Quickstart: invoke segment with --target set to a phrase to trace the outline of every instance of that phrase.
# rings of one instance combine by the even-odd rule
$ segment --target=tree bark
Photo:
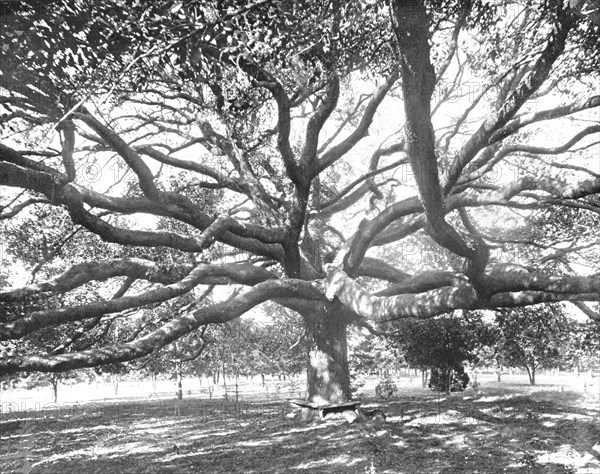
[[[303,314],[305,322],[309,346],[308,355],[307,380],[307,401],[322,403],[338,403],[347,401],[351,399],[350,379],[349,373],[347,347],[347,328],[348,322],[344,315],[344,310],[341,304],[332,303],[324,305],[315,305],[316,311]]]

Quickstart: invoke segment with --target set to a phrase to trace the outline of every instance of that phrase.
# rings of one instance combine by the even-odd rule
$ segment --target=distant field
[[[113,387],[61,387],[58,405],[48,403],[51,391],[3,392],[0,422],[0,472],[62,473],[171,473],[192,472],[221,474],[236,473],[477,473],[600,473],[600,390],[598,377],[563,375],[539,375],[539,386],[529,387],[526,375],[505,376],[499,384],[491,374],[479,377],[480,389],[477,393],[472,389],[448,397],[420,387],[420,377],[397,379],[400,390],[398,397],[388,400],[378,400],[369,395],[377,380],[369,380],[364,387],[363,406],[385,410],[388,418],[386,423],[369,422],[348,424],[345,420],[334,418],[321,423],[306,423],[287,418],[292,409],[287,400],[298,385],[271,379],[265,388],[256,380],[246,384],[239,400],[214,393],[212,399],[194,389],[180,401],[175,400],[173,383],[165,383],[153,397],[151,384],[121,385],[122,398],[104,400]]]
[[[159,380],[154,388],[152,381],[131,381],[121,380],[118,385],[118,390],[115,396],[113,384],[108,381],[88,384],[60,384],[58,392],[58,404],[70,404],[94,401],[121,401],[144,398],[166,399],[175,397],[176,387],[174,380]],[[277,377],[266,377],[264,387],[260,377],[246,378],[240,377],[236,392],[235,379],[227,379],[227,393],[229,398],[248,401],[263,401],[305,397],[306,380],[303,375],[286,380],[281,380]],[[599,376],[591,378],[588,373],[582,373],[578,376],[563,372],[558,374],[542,373],[537,375],[534,390],[541,389],[547,386],[561,386],[567,389],[580,392],[597,390]],[[0,404],[16,404],[20,407],[24,406],[30,409],[53,402],[50,385],[30,390],[20,389],[0,391]],[[183,382],[183,397],[222,399],[226,396],[222,382],[209,389],[205,378],[200,385],[198,378],[185,378]],[[502,374],[502,382],[498,383],[496,374],[478,374],[478,381],[480,388],[502,386],[507,384],[521,386],[527,391],[530,387],[526,373]],[[391,378],[404,393],[421,390],[421,374],[414,376],[403,375]],[[359,396],[375,397],[375,388],[380,379],[374,377],[366,377],[358,392]]]

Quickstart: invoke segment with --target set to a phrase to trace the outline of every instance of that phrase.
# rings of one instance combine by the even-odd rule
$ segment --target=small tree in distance
[[[557,305],[542,304],[537,306],[507,310],[500,310],[497,314],[497,320],[502,333],[499,348],[500,354],[507,365],[514,367],[523,368],[528,372],[530,385],[536,385],[536,371],[542,367],[555,367],[560,361],[561,356],[566,348],[567,341],[564,336],[569,326],[569,320]]]
[[[561,367],[571,369],[578,374],[582,371],[587,371],[592,375],[594,370],[600,369],[600,359],[599,355],[600,347],[600,325],[593,321],[575,322],[572,332],[569,335],[569,340],[568,345],[563,354]]]
[[[365,383],[364,376],[376,376],[381,379],[376,389],[376,394],[382,398],[387,398],[397,392],[397,388],[390,379],[391,373],[396,372],[404,363],[403,359],[397,355],[384,338],[369,333],[365,336],[352,348],[349,359],[350,371],[353,392],[357,392]],[[381,396],[384,391],[387,395]]]
[[[493,344],[497,334],[480,317],[460,318],[450,315],[428,320],[409,320],[397,326],[396,335],[392,340],[392,344],[396,346],[403,355],[409,365],[425,370],[431,370],[431,376],[429,386],[434,390],[447,392],[465,390],[470,378],[465,374],[463,363],[468,362],[476,362],[478,358],[478,349],[483,346]]]

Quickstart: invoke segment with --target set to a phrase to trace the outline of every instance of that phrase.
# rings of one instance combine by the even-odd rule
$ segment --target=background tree
[[[370,332],[365,335],[356,333],[355,338],[359,341],[352,344],[349,360],[350,372],[353,392],[356,393],[365,383],[364,377],[369,376],[377,376],[380,380],[379,384],[382,384],[382,391],[384,385],[391,385],[391,378],[405,363],[402,357],[397,354],[390,346],[384,337],[372,335]]]
[[[581,228],[560,245],[518,231],[547,211],[572,209],[597,219],[600,187],[599,169],[594,169],[599,128],[593,114],[600,103],[595,86],[600,62],[598,25],[585,3],[548,0],[531,2],[431,1],[348,2],[226,1],[57,2],[3,4],[0,56],[3,141],[0,146],[1,221],[20,223],[37,209],[51,209],[76,235],[69,242],[83,250],[56,261],[53,271],[27,285],[14,281],[0,292],[2,304],[17,306],[27,298],[42,302],[64,295],[59,307],[40,308],[0,319],[0,340],[10,344],[55,327],[83,333],[88,344],[59,355],[42,351],[1,354],[2,374],[30,371],[54,372],[124,362],[144,357],[204,326],[229,322],[270,300],[301,315],[308,347],[308,398],[317,401],[339,401],[350,397],[346,334],[350,323],[378,332],[386,321],[408,318],[428,318],[454,311],[526,306],[543,302],[571,301],[596,321],[600,283],[596,261],[587,259],[597,246]],[[150,316],[140,331],[122,331],[115,340],[101,337],[115,319],[135,324],[138,313],[212,285],[244,287],[211,303]],[[527,268],[493,251],[516,245],[529,260],[560,251],[562,259],[586,260],[558,270],[538,265]],[[410,242],[423,242],[440,257],[416,266],[385,258]],[[93,253],[99,241],[108,242],[113,254]],[[11,259],[19,257],[18,247],[6,249]],[[72,294],[90,295],[80,303]]]
[[[499,348],[505,362],[509,366],[523,368],[528,372],[530,385],[535,385],[537,370],[542,367],[549,368],[556,367],[564,355],[568,342],[568,335],[572,324],[557,306],[542,305],[497,312],[497,318],[502,334]]]
[[[589,371],[590,375],[596,370],[600,369],[600,362],[598,355],[600,348],[600,326],[592,321],[581,322],[573,323],[574,327],[570,334],[561,358],[561,367],[571,369],[577,373],[581,371]]]
[[[422,321],[406,321],[401,323],[394,329],[395,335],[390,341],[410,366],[431,372],[429,383],[431,389],[448,392],[465,390],[470,378],[465,374],[464,363],[475,363],[478,359],[478,351],[485,346],[493,346],[497,336],[491,327],[473,314],[470,318],[460,318],[456,316],[444,316]]]

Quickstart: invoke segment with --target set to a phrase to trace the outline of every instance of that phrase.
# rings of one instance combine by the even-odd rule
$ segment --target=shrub
[[[450,386],[448,391],[448,384],[447,371],[438,368],[434,368],[431,370],[431,374],[429,382],[429,388],[435,391],[444,392],[455,392],[464,391],[468,385],[470,378],[465,372],[463,366],[459,366],[449,370],[451,371],[450,378]]]
[[[379,398],[388,399],[395,395],[398,391],[397,385],[389,379],[381,380],[377,385],[375,389],[376,396]]]

